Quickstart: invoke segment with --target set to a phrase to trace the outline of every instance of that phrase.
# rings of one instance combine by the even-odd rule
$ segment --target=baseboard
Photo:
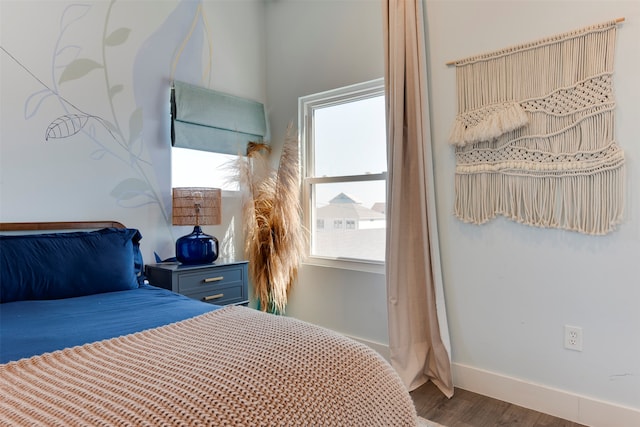
[[[455,387],[507,402],[567,420],[594,427],[619,427],[640,426],[640,410],[631,408],[538,384],[461,364],[453,363],[452,368]],[[355,337],[351,337],[375,350],[390,362],[390,351],[388,345],[374,342]]]
[[[380,354],[386,361],[390,363],[390,351],[388,345],[367,340],[352,336],[348,337],[365,345],[366,345],[374,350]]]
[[[557,417],[589,426],[598,427],[619,427],[640,426],[640,410],[622,406],[569,392],[545,386],[460,364],[453,363],[452,368],[455,386],[462,389],[494,398],[531,409]]]

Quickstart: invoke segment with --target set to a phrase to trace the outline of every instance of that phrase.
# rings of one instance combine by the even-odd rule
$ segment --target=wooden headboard
[[[126,228],[124,225],[116,221],[72,221],[70,222],[4,222],[0,223],[0,231],[34,231],[57,230],[87,229],[114,228]]]

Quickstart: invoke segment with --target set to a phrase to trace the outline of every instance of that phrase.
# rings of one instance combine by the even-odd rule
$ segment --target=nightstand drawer
[[[240,282],[236,285],[223,287],[217,286],[212,287],[208,286],[197,290],[193,290],[188,293],[184,293],[185,296],[212,304],[221,305],[231,304],[245,301],[247,299],[245,295],[243,295],[243,287]]]
[[[184,265],[176,263],[170,263],[150,264],[146,266],[146,274],[150,284],[159,287],[173,291],[194,299],[217,305],[238,304],[245,305],[249,303],[248,290],[248,263],[244,261],[227,260],[221,259],[214,264],[192,265]]]
[[[209,270],[188,272],[184,272],[178,276],[178,293],[187,294],[191,295],[195,292],[201,293],[204,292],[214,292],[215,289],[234,284],[241,285],[243,280],[243,269],[240,267],[228,267]]]

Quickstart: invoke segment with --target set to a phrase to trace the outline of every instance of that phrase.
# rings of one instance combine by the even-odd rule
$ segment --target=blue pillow
[[[97,231],[24,235],[10,235],[0,236],[0,303],[25,300],[45,300],[75,297],[99,293],[127,290],[137,288],[144,279],[143,272],[143,261],[139,246],[141,235],[137,229],[105,228]]]

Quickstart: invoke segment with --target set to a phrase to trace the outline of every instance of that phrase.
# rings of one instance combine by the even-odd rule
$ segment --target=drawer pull
[[[206,278],[202,281],[204,281],[204,283],[208,283],[220,281],[224,279],[224,276],[219,276],[217,277]]]
[[[219,294],[218,294],[202,297],[203,301],[209,301],[221,298],[225,295],[222,293]]]

